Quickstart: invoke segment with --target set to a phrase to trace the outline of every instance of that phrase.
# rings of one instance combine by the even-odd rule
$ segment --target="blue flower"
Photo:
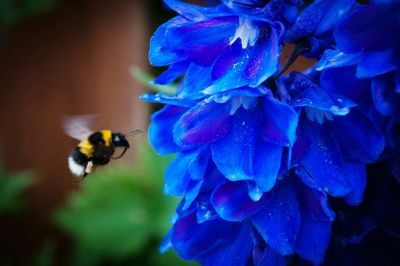
[[[280,52],[280,37],[284,27],[280,21],[271,21],[272,11],[265,12],[274,3],[279,6],[274,13],[276,17],[288,6],[284,1],[272,1],[266,4],[263,12],[255,14],[251,12],[238,12],[236,7],[245,5],[246,9],[253,9],[250,1],[226,1],[226,5],[222,4],[214,7],[201,7],[178,1],[164,1],[181,14],[159,27],[151,39],[149,57],[152,64],[156,66],[170,66],[168,70],[156,79],[156,83],[164,84],[169,83],[185,73],[183,87],[180,93],[182,97],[199,98],[219,92],[244,86],[257,87],[277,71]],[[268,1],[255,1],[264,3]],[[255,6],[253,10],[258,10]]]
[[[159,154],[177,154],[166,170],[164,193],[183,197],[172,219],[173,226],[162,245],[161,251],[173,247],[183,259],[196,260],[205,265],[286,265],[293,255],[314,264],[322,263],[332,235],[350,244],[359,243],[378,223],[368,223],[360,211],[354,216],[342,213],[350,206],[355,209],[362,203],[367,183],[367,165],[386,159],[395,175],[400,172],[397,162],[399,155],[398,112],[400,107],[399,88],[399,22],[400,5],[395,1],[379,1],[363,6],[354,1],[336,1],[318,0],[307,6],[298,14],[303,1],[289,0],[222,0],[218,5],[205,7],[174,0],[165,0],[166,4],[180,14],[160,27],[152,38],[149,56],[152,65],[170,67],[154,81],[161,84],[170,83],[183,76],[176,95],[144,95],[141,99],[166,105],[153,115],[149,131],[150,142]],[[320,59],[307,73],[292,72],[288,76],[284,73],[300,53]],[[295,44],[295,48],[282,70],[278,67],[280,52],[285,40]],[[337,212],[340,216],[337,224],[354,222],[353,237],[344,236],[348,227],[332,226]],[[382,37],[382,43],[371,38],[377,31]]]
[[[398,33],[400,30],[400,23],[398,17],[400,10],[400,3],[397,1],[385,1],[385,3],[377,4],[370,4],[362,8],[356,12],[339,24],[335,32],[335,38],[338,50],[327,50],[315,68],[321,71],[326,70],[325,78],[331,82],[341,82],[334,75],[344,75],[353,84],[363,82],[362,88],[366,88],[365,83],[370,81],[370,89],[372,93],[372,99],[377,110],[383,115],[392,115],[398,113],[400,106],[400,72],[399,68],[400,64],[400,40]],[[353,87],[350,91],[360,91],[358,87]],[[353,81],[356,79],[368,79],[368,81]],[[368,93],[361,92],[365,97]],[[345,74],[350,71],[353,75]]]
[[[298,115],[291,107],[276,100],[267,89],[260,87],[256,89],[243,88],[215,95],[199,102],[191,108],[174,107],[168,106],[153,116],[153,122],[150,128],[150,141],[160,153],[171,152],[205,146],[209,146],[212,158],[220,171],[231,181],[246,180],[254,181],[263,192],[269,191],[275,183],[281,163],[282,154],[285,148],[291,148],[294,144]],[[148,100],[152,96],[146,96]]]
[[[384,146],[384,137],[380,129],[365,115],[355,108],[355,103],[345,96],[336,94],[323,89],[304,74],[293,72],[282,84],[289,93],[298,97],[291,100],[292,107],[302,109],[304,113],[300,117],[296,134],[297,138],[293,150],[293,156],[292,167],[296,168],[296,173],[301,176],[304,182],[314,189],[323,190],[333,197],[344,197],[349,204],[360,204],[366,184],[366,177],[365,164],[374,162],[379,158]]]
[[[180,205],[177,210],[177,215],[172,228],[161,248],[164,251],[172,246],[181,257],[190,260],[197,260],[205,265],[246,265],[250,263],[256,265],[270,264],[274,262],[284,266],[291,255],[295,253],[317,265],[322,262],[324,253],[328,245],[331,232],[331,225],[335,215],[329,208],[326,194],[309,188],[300,182],[296,176],[287,176],[269,193],[265,193],[261,199],[255,202],[248,196],[247,187],[244,181],[232,182],[219,175],[220,181],[212,187],[206,198],[199,196],[188,209],[182,210]],[[209,216],[205,220],[203,214],[205,208],[210,212],[218,214]]]

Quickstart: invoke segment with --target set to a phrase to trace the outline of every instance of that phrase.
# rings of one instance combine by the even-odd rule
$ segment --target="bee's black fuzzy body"
[[[70,171],[77,176],[85,176],[93,171],[96,166],[101,165],[105,165],[109,163],[111,157],[114,153],[116,147],[121,147],[126,150],[130,146],[124,135],[118,133],[114,133],[110,130],[103,130],[92,133],[87,139],[82,140],[72,151],[68,159],[69,167]]]

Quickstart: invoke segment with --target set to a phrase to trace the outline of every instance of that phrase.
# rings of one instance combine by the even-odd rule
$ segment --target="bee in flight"
[[[92,132],[89,127],[93,119],[93,115],[88,115],[84,116],[81,116],[66,118],[64,122],[64,127],[66,134],[73,138],[80,140],[80,143],[73,149],[68,158],[68,165],[72,174],[83,179],[84,177],[93,172],[98,165],[105,165],[109,163],[110,159],[117,159],[122,157],[130,146],[129,142],[127,141],[126,137],[134,135],[143,132],[140,130],[135,130],[126,134],[116,133],[109,130],[103,130]],[[124,149],[118,157],[112,157],[117,147]]]

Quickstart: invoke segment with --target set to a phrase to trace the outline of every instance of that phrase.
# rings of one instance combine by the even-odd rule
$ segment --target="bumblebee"
[[[75,176],[83,178],[94,171],[97,166],[101,165],[105,165],[109,163],[111,159],[117,159],[122,157],[130,146],[130,145],[126,138],[128,136],[134,135],[143,132],[140,130],[135,130],[125,135],[120,133],[116,133],[109,130],[101,130],[93,133],[89,128],[89,125],[92,119],[92,116],[80,116],[67,119],[65,119],[64,124],[65,132],[70,136],[81,141],[74,149],[73,149],[68,158],[68,165],[71,172]],[[123,150],[121,154],[116,157],[112,157],[117,148],[122,148]]]

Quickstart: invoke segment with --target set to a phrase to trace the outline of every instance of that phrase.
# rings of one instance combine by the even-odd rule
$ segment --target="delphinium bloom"
[[[196,260],[205,265],[284,265],[295,258],[317,264],[322,263],[332,235],[332,225],[336,216],[329,203],[332,199],[345,201],[347,205],[356,206],[362,202],[367,181],[366,165],[378,161],[385,145],[384,127],[375,117],[373,107],[358,84],[366,85],[355,76],[348,89],[334,86],[327,73],[331,68],[329,53],[338,54],[334,34],[363,8],[353,1],[316,1],[301,11],[302,1],[278,0],[253,0],[223,1],[215,6],[202,7],[179,1],[167,0],[167,4],[180,15],[161,26],[152,37],[150,49],[150,62],[157,66],[170,66],[154,82],[167,85],[182,76],[175,95],[146,95],[141,98],[151,102],[166,104],[164,108],[154,114],[149,130],[150,142],[159,154],[177,154],[166,171],[164,190],[166,194],[183,197],[171,221],[173,225],[161,247],[163,251],[173,247],[183,259]],[[306,73],[293,72],[288,75],[283,73],[300,54],[322,59]],[[280,67],[278,63],[285,40],[295,43],[295,48],[284,66]],[[352,54],[343,59],[346,63],[359,56]],[[334,61],[336,70],[348,66]]]
[[[398,124],[400,108],[400,40],[398,32],[400,31],[400,1],[375,1],[373,3],[361,8],[342,22],[335,31],[335,38],[337,45],[336,49],[327,50],[316,68],[322,72],[321,78],[328,87],[343,88],[347,86],[345,94],[351,97],[370,115],[386,134],[387,142],[386,150],[383,158],[387,159],[397,177],[400,176],[399,167],[400,163],[398,135]]]
[[[149,57],[152,64],[156,66],[169,66],[168,70],[156,79],[156,83],[163,84],[168,83],[185,73],[185,79],[180,95],[184,97],[197,98],[222,91],[245,86],[256,87],[277,71],[285,20],[290,20],[293,9],[302,1],[224,1],[220,5],[212,7],[201,7],[179,1],[168,0],[164,2],[181,15],[176,17],[159,27],[151,39]]]

